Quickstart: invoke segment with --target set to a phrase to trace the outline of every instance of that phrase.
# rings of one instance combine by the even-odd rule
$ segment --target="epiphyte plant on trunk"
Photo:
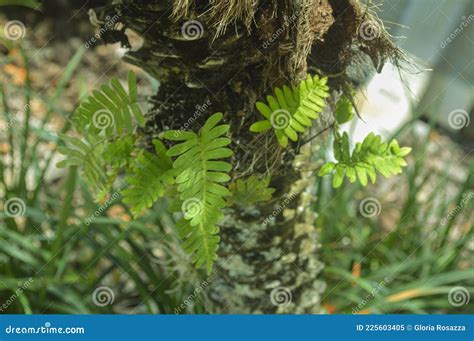
[[[104,85],[82,101],[72,118],[73,125],[80,137],[63,137],[69,146],[59,149],[67,157],[58,166],[79,166],[85,179],[97,195],[97,200],[102,200],[112,189],[120,173],[125,173],[121,191],[124,201],[136,217],[163,196],[172,199],[169,207],[172,212],[181,212],[181,217],[175,225],[184,249],[191,255],[196,267],[205,267],[209,274],[216,259],[219,242],[219,223],[223,217],[222,209],[233,202],[232,197],[240,195],[247,182],[259,183],[253,175],[230,186],[232,165],[227,160],[234,153],[229,147],[233,137],[229,135],[229,124],[219,124],[223,119],[223,113],[214,113],[197,132],[186,130],[165,130],[153,142],[155,151],[151,152],[140,147],[136,128],[144,126],[144,117],[137,101],[137,85],[135,73],[128,72],[128,94],[117,79],[112,79],[109,85]],[[365,186],[369,177],[375,183],[377,171],[387,177],[399,173],[406,164],[403,158],[411,151],[408,147],[400,148],[396,140],[382,142],[381,137],[371,133],[351,151],[347,132],[340,134],[338,126],[353,118],[352,107],[343,96],[336,107],[333,150],[337,162],[329,162],[322,166],[319,172],[320,177],[333,172],[333,187],[340,187],[345,175],[352,183],[358,179]],[[250,131],[258,133],[272,129],[281,148],[287,148],[289,140],[297,142],[299,133],[303,133],[326,107],[325,98],[329,96],[329,88],[326,84],[328,78],[309,75],[296,87],[275,88],[275,96],[269,95],[266,102],[256,102],[256,108],[266,119],[252,124]],[[273,189],[267,187],[270,179],[261,179],[266,183],[254,197],[265,196],[262,200],[270,200]],[[176,143],[168,147],[170,141]]]
[[[319,258],[319,233],[311,207],[316,201],[315,173],[321,166],[322,150],[331,128],[335,137],[340,135],[338,125],[354,116],[351,96],[354,87],[390,60],[396,65],[404,58],[369,7],[356,0],[243,0],[235,1],[151,0],[147,1],[107,0],[95,10],[98,20],[105,23],[107,16],[120,18],[110,30],[120,30],[120,35],[132,31],[142,38],[142,44],[129,38],[123,60],[142,69],[159,82],[158,91],[146,100],[150,107],[143,111],[144,125],[137,110],[127,110],[112,120],[117,123],[136,121],[135,129],[113,130],[113,134],[104,141],[108,128],[97,133],[93,118],[99,127],[108,122],[95,113],[94,109],[113,117],[115,102],[103,89],[92,94],[94,100],[86,101],[84,108],[90,119],[84,121],[87,131],[75,142],[73,159],[87,161],[84,167],[92,173],[87,181],[102,198],[114,182],[135,216],[147,210],[159,198],[171,198],[170,211],[180,211],[184,226],[178,225],[178,231],[186,249],[193,254],[196,265],[203,265],[215,275],[204,293],[212,312],[257,313],[317,313],[322,311],[320,301],[325,285],[318,277],[324,265]],[[233,151],[232,155],[211,153],[216,159],[205,160],[222,169],[197,176],[199,184],[185,189],[183,170],[172,167],[182,154],[168,155],[168,150],[180,144],[184,155],[203,158],[198,149],[204,147],[201,128],[218,111],[223,115],[217,126],[227,125],[229,130],[217,138],[228,145],[215,148]],[[342,181],[341,174],[354,181],[354,171],[362,183],[373,176],[373,171],[388,175],[399,171],[393,162],[392,171],[377,169],[382,163],[375,161],[392,154],[395,149],[371,148],[351,151],[341,142],[343,152],[336,156],[333,166],[327,166],[322,174],[334,172],[335,184]],[[191,262],[171,252],[166,253],[173,275],[185,279],[198,278],[204,275],[188,266]],[[211,199],[223,206],[219,211],[207,208],[202,201],[204,194],[188,195],[207,182],[220,189]],[[276,305],[269,299],[271,291],[281,285],[291,290],[293,299],[288,305]],[[118,109],[135,104],[133,81],[131,94],[114,82],[108,87],[120,92]],[[192,142],[164,138],[191,136],[184,130],[196,134],[201,146],[185,150]],[[206,218],[213,224],[199,228]],[[231,164],[230,170],[223,166],[222,162]],[[207,166],[203,163],[199,167],[201,173]]]

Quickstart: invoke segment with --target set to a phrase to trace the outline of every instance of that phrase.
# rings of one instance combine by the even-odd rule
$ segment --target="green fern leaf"
[[[230,180],[228,173],[231,169],[231,164],[221,160],[232,155],[232,151],[227,147],[232,140],[224,136],[229,129],[229,125],[218,125],[222,118],[222,113],[216,113],[209,118],[198,133],[177,131],[168,131],[163,133],[162,137],[170,140],[182,142],[173,146],[167,151],[167,155],[174,158],[173,167],[177,174],[175,181],[180,194],[181,206],[184,217],[177,227],[181,237],[185,240],[183,246],[192,256],[196,267],[206,266],[209,273],[216,258],[219,238],[217,223],[223,216],[221,210],[226,204],[224,198],[230,195],[229,190],[221,184]]]
[[[304,133],[308,127],[312,124],[311,120],[317,119],[325,106],[325,98],[329,96],[329,90],[326,77],[320,78],[316,75],[312,78],[309,74],[306,79],[300,82],[299,86],[290,88],[286,86],[281,89],[277,87],[273,96],[267,96],[267,103],[259,102],[256,103],[256,108],[266,119],[255,123],[250,127],[250,131],[259,133],[273,128],[278,141],[282,147],[288,146],[288,139],[294,141],[298,141],[298,134]]]
[[[93,135],[104,135],[109,137],[114,134],[119,135],[132,132],[134,128],[132,117],[134,117],[139,126],[144,126],[145,120],[140,107],[137,102],[137,90],[136,77],[133,72],[129,72],[128,77],[128,94],[117,79],[113,78],[110,83],[102,85],[100,91],[94,90],[91,95],[81,101],[72,118],[73,125],[80,133],[87,132]]]
[[[359,179],[359,182],[365,187],[368,183],[369,178],[374,184],[378,173],[385,177],[389,177],[402,172],[402,167],[407,166],[404,157],[410,153],[411,148],[406,147],[400,148],[397,141],[393,139],[390,143],[382,142],[381,136],[371,133],[366,137],[362,143],[357,143],[353,151],[349,151],[349,139],[346,131],[341,135],[336,131],[333,147],[334,153],[337,163],[331,162],[324,165],[320,170],[318,176],[324,176],[333,172],[333,187],[337,188],[341,186],[345,176],[352,183]]]
[[[133,116],[139,125],[143,126],[145,122],[143,115],[137,101],[137,89],[136,76],[132,71],[128,73],[128,94],[118,80],[114,78],[110,81],[110,84],[102,85],[100,91],[95,90],[81,102],[71,119],[74,128],[80,134],[82,138],[61,136],[67,145],[59,150],[66,156],[66,160],[59,163],[58,167],[73,165],[79,166],[88,185],[99,201],[108,193],[121,169],[129,169],[134,163],[134,148],[137,138],[134,132],[135,126]]]
[[[354,108],[351,101],[350,100],[347,96],[343,95],[338,101],[336,105],[336,108],[334,114],[336,121],[339,125],[343,124],[353,119],[354,117]]]
[[[270,177],[265,177],[261,179],[254,175],[253,175],[245,180],[238,179],[235,183],[230,186],[231,191],[232,195],[231,199],[231,203],[235,202],[242,205],[251,205],[256,203],[261,202],[269,201],[272,197],[272,195],[276,189],[268,187],[270,181]]]
[[[153,141],[155,147],[156,155],[145,151],[137,157],[134,165],[128,175],[126,176],[127,188],[122,191],[123,198],[123,202],[129,206],[132,213],[136,217],[146,209],[151,207],[156,201],[160,197],[164,195],[166,189],[166,185],[172,185],[174,181],[172,169],[172,161],[170,157],[166,155],[166,147],[158,140]]]
[[[58,151],[62,154],[66,156],[66,159],[57,164],[57,168],[63,168],[69,166],[77,166],[81,168],[85,180],[89,187],[93,190],[95,194],[102,193],[106,191],[109,178],[107,174],[107,170],[103,166],[102,155],[104,151],[104,144],[101,143],[100,139],[90,135],[86,140],[80,139],[76,137],[70,137],[63,135],[61,135],[62,140],[70,147],[58,147]]]

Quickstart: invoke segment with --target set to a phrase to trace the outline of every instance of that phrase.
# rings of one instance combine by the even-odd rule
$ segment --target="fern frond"
[[[336,120],[336,122],[340,125],[345,123],[353,119],[354,115],[354,108],[351,101],[350,100],[346,95],[343,95],[338,101],[334,112],[334,116]]]
[[[167,151],[167,155],[176,158],[172,164],[177,173],[176,182],[182,204],[181,208],[184,216],[178,227],[179,235],[185,240],[183,246],[193,257],[193,261],[197,267],[206,266],[208,272],[212,270],[212,265],[217,256],[218,240],[219,242],[217,222],[223,217],[221,210],[226,204],[224,198],[230,195],[229,190],[221,184],[230,180],[228,173],[231,169],[231,164],[221,160],[232,155],[232,151],[227,147],[232,140],[224,136],[229,129],[229,125],[217,125],[223,117],[222,113],[216,113],[209,118],[198,133],[177,131],[168,131],[163,133],[162,137],[171,140],[182,142],[173,146]]]
[[[129,206],[132,213],[136,217],[144,210],[151,207],[156,201],[160,197],[165,193],[166,185],[172,185],[174,181],[172,169],[172,161],[170,157],[166,155],[166,147],[158,140],[153,141],[155,147],[156,155],[145,151],[137,157],[135,163],[126,178],[127,188],[122,191],[123,198],[123,202]]]
[[[102,155],[104,151],[104,144],[101,143],[100,138],[89,136],[87,140],[80,139],[80,138],[61,135],[62,140],[65,141],[68,147],[59,146],[57,150],[67,158],[57,164],[57,168],[63,168],[69,166],[77,166],[81,168],[85,180],[89,187],[94,189],[94,194],[102,193],[106,191],[109,178],[107,174],[107,170],[103,166]]]
[[[133,163],[134,146],[137,138],[134,132],[133,116],[140,126],[144,126],[144,118],[137,101],[137,87],[136,76],[132,71],[128,73],[128,94],[116,78],[112,79],[109,85],[102,85],[100,91],[95,90],[81,102],[71,119],[74,128],[80,134],[82,138],[61,136],[67,145],[58,149],[67,159],[59,163],[58,167],[73,165],[79,166],[86,181],[99,201],[109,191],[121,169],[128,169]]]
[[[265,177],[261,179],[254,175],[253,175],[248,178],[244,180],[238,179],[234,184],[230,185],[230,189],[232,194],[231,201],[243,205],[251,205],[256,203],[261,202],[269,201],[272,197],[272,195],[275,191],[275,189],[268,186],[270,182],[270,177]]]
[[[81,133],[87,132],[92,135],[103,135],[110,137],[114,134],[119,135],[132,132],[134,128],[132,117],[134,117],[139,126],[144,126],[145,120],[140,107],[137,102],[137,89],[136,76],[131,70],[128,74],[128,94],[117,78],[112,78],[109,84],[105,84],[101,86],[101,90],[94,90],[91,95],[81,101],[72,118],[73,126]]]
[[[262,132],[274,128],[275,134],[281,146],[286,147],[288,144],[288,140],[297,141],[298,135],[305,132],[308,127],[312,124],[311,120],[317,119],[325,106],[325,98],[329,96],[329,90],[326,77],[320,78],[316,75],[312,78],[309,74],[306,79],[300,82],[299,86],[290,88],[286,86],[281,89],[277,87],[273,96],[267,96],[267,103],[257,102],[256,106],[258,110],[266,119],[255,123],[250,127],[250,131],[255,132]]]
[[[358,179],[363,186],[367,186],[368,178],[375,184],[377,172],[386,177],[401,173],[403,168],[406,164],[404,157],[410,153],[411,148],[407,147],[400,148],[397,141],[393,139],[390,143],[382,142],[381,136],[371,133],[366,137],[362,143],[358,142],[351,154],[349,147],[349,139],[346,131],[341,135],[336,131],[333,147],[335,157],[338,162],[330,162],[324,165],[320,170],[318,175],[323,176],[334,172],[332,185],[336,188],[340,187],[345,175],[352,184]]]

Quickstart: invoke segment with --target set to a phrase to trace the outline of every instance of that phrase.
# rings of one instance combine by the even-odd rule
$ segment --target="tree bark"
[[[154,108],[149,114],[144,136],[149,141],[161,131],[169,129],[189,129],[196,131],[213,112],[223,112],[225,121],[231,125],[232,148],[234,152],[232,176],[233,180],[251,175],[271,175],[271,186],[277,189],[270,202],[242,207],[235,205],[227,209],[225,218],[221,224],[219,257],[214,268],[213,279],[206,288],[206,293],[211,302],[210,312],[239,313],[321,313],[321,295],[326,285],[318,278],[323,265],[317,257],[318,238],[314,223],[315,216],[310,207],[315,198],[312,186],[315,163],[312,157],[320,141],[316,139],[305,145],[297,142],[286,149],[281,149],[272,134],[259,135],[249,132],[250,125],[260,119],[254,108],[256,101],[272,93],[274,87],[297,82],[308,73],[307,59],[322,73],[344,73],[349,63],[327,63],[328,58],[338,57],[352,45],[359,18],[354,14],[356,1],[304,0],[259,1],[255,0],[209,1],[176,0],[172,1],[123,1],[103,8],[110,16],[116,11],[121,12],[121,22],[144,38],[143,47],[125,54],[125,60],[139,66],[161,82],[159,91],[153,98]],[[331,115],[326,111],[313,129],[313,134],[331,124]],[[335,23],[337,15],[345,19],[351,31],[344,35]],[[325,36],[337,41],[336,45],[324,45]],[[341,83],[336,78],[333,83],[339,87]]]

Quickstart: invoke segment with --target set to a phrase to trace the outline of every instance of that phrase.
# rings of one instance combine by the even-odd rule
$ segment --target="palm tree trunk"
[[[249,132],[249,126],[259,118],[254,109],[255,101],[272,92],[274,87],[294,83],[308,72],[307,59],[312,53],[311,64],[327,74],[344,72],[350,59],[344,63],[328,63],[327,59],[342,54],[357,32],[357,1],[305,0],[285,0],[263,1],[254,0],[194,1],[190,0],[148,1],[123,0],[103,8],[110,16],[116,11],[120,12],[121,22],[144,38],[143,47],[126,54],[125,60],[139,66],[161,82],[159,92],[153,97],[154,109],[149,115],[144,135],[149,140],[165,129],[191,129],[196,131],[213,112],[223,112],[225,120],[231,124],[232,149],[235,153],[232,162],[235,167],[232,174],[233,180],[253,174],[271,174],[271,187],[276,188],[272,201],[261,204],[242,207],[236,205],[228,209],[221,225],[221,241],[218,260],[214,268],[213,279],[205,291],[212,302],[212,312],[242,313],[316,313],[321,312],[321,295],[326,285],[318,278],[323,265],[319,260],[317,252],[318,238],[310,205],[315,198],[312,187],[314,162],[311,157],[318,145],[318,138],[305,145],[298,144],[282,151],[271,134],[260,136]],[[344,18],[352,31],[344,35],[335,23],[337,16]],[[325,113],[315,131],[323,128],[330,123],[330,113]],[[324,45],[325,35],[338,42],[332,46]]]

